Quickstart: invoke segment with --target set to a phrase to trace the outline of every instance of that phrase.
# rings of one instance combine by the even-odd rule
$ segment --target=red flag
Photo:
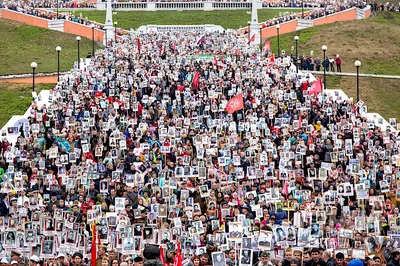
[[[288,189],[288,184],[287,180],[285,180],[283,190],[283,192],[286,196],[287,197],[289,192]]]
[[[137,43],[139,55],[141,52],[141,45],[140,38],[137,38]]]
[[[177,252],[174,258],[174,266],[182,266],[182,261],[183,261],[181,253],[181,246],[179,242],[177,244]]]
[[[213,57],[214,65],[218,67],[218,62],[215,56]]]
[[[96,266],[97,254],[96,235],[96,225],[94,222],[92,225],[92,238],[91,255],[91,266]]]
[[[299,130],[302,126],[301,127],[302,119],[302,115],[300,115],[299,120],[298,128]]]
[[[255,41],[255,33],[250,39],[247,44],[249,45],[250,43]]]
[[[164,252],[162,246],[160,246],[160,261],[164,264],[162,265],[167,266],[170,265],[166,262],[165,261],[164,256]]]
[[[236,111],[243,109],[244,107],[243,97],[242,94],[240,94],[236,96],[229,100],[226,107],[226,111],[230,114],[234,113]]]
[[[192,83],[194,87],[194,88],[198,89],[199,87],[199,79],[200,75],[199,72],[195,71],[197,72],[195,73],[193,78]]]
[[[159,51],[159,55],[162,55],[163,53],[163,48],[162,44]]]
[[[323,80],[319,79],[314,82],[314,83],[311,87],[309,91],[310,96],[311,95],[314,94],[316,97],[318,94],[318,93],[322,92],[322,81]]]
[[[264,43],[264,48],[266,51],[271,50],[271,45],[269,39],[268,41]]]
[[[268,65],[273,65],[275,62],[274,54],[272,54],[272,55],[269,59]]]

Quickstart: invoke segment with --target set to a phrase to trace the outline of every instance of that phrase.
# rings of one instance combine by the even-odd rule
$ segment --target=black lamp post
[[[279,29],[280,31],[280,25],[278,25],[280,24],[276,25],[277,33],[278,49],[278,57],[280,57],[280,34]]]
[[[355,64],[357,74],[357,78],[356,83],[357,81],[357,85],[356,89],[357,89],[356,93],[357,103],[360,101],[359,96],[359,69],[361,65],[361,62],[357,60],[356,62],[355,60],[354,66]]]
[[[78,36],[76,37],[77,43],[78,46],[77,47],[78,49],[77,48],[78,56],[78,69],[80,69],[80,44],[81,38],[82,37]]]
[[[296,53],[296,57],[295,61],[296,65],[296,73],[298,73],[298,42],[299,38],[300,37],[296,36],[294,38],[296,45],[295,47],[296,51],[295,49]]]
[[[60,80],[60,53],[62,49],[60,46],[57,46],[56,49],[58,56],[58,83]]]
[[[94,33],[95,25],[93,22],[92,27],[92,57],[94,57]]]
[[[250,31],[250,27],[251,23],[252,22],[248,21],[248,39],[250,43],[250,33],[251,35]]]
[[[325,45],[322,46],[323,54],[323,60],[324,76],[324,89],[326,89],[326,66],[325,68],[326,61],[325,63],[326,58],[326,54],[327,46]]]
[[[116,44],[117,36],[117,22],[114,22],[114,41]]]
[[[58,19],[59,11],[59,1],[57,0],[57,7],[56,8],[57,12],[56,10],[57,15],[57,19]]]
[[[32,84],[32,90],[34,93],[35,89],[35,69],[37,68],[37,64],[36,62],[32,62],[31,65],[33,77]]]
[[[262,52],[262,46],[263,42],[262,33],[262,26],[259,26],[260,38],[260,52]]]
[[[304,19],[304,0],[302,0],[301,4],[302,2],[302,19]]]

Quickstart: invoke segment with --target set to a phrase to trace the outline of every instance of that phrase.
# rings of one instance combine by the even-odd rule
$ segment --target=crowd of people
[[[292,56],[274,57],[268,50],[260,51],[234,30],[221,33],[164,33],[130,34],[105,49],[97,51],[88,64],[73,68],[50,92],[49,102],[41,107],[35,98],[28,121],[18,129],[20,135],[15,144],[2,137],[0,148],[1,195],[0,200],[0,265],[28,265],[64,266],[82,266],[90,263],[94,240],[97,252],[96,266],[159,265],[159,259],[166,265],[176,265],[173,259],[182,255],[183,265],[192,266],[281,266],[322,266],[399,265],[400,219],[398,206],[400,199],[400,162],[397,131],[385,128],[366,117],[364,103],[357,103],[338,94],[322,90],[320,81],[311,75],[296,74]],[[396,118],[390,118],[390,125],[396,129]]]
[[[5,8],[25,14],[51,20],[59,19],[71,21],[77,23],[88,26],[94,25],[96,29],[104,30],[104,24],[100,23],[95,23],[87,18],[81,16],[76,16],[70,12],[58,12],[58,16],[56,11],[46,10],[41,9],[19,2],[10,2],[6,3],[2,3],[1,8]],[[116,32],[118,36],[126,34],[125,30],[118,28]]]

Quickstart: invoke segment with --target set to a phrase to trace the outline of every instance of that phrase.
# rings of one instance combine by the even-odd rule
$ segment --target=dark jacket
[[[398,260],[392,259],[388,262],[387,266],[399,266],[400,265]]]

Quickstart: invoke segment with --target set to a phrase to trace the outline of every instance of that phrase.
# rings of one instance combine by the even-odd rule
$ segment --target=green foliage
[[[60,55],[60,67],[61,71],[65,71],[70,70],[73,66],[73,62],[77,60],[77,43],[74,35],[32,26],[4,19],[0,19],[0,46],[7,49],[1,49],[1,54],[2,58],[1,62],[0,75],[4,75],[28,73],[32,71],[30,67],[31,62],[35,61],[38,65],[37,71],[42,73],[47,72],[57,72],[57,53],[55,49],[58,45],[62,47]],[[86,38],[82,38],[80,46],[80,52],[82,58],[92,51],[92,41]],[[100,47],[96,44],[95,50]]]
[[[0,99],[6,99],[6,104],[0,105],[0,113],[2,114],[0,117],[0,127],[3,127],[13,115],[23,115],[31,104],[32,99],[31,84],[0,83]],[[53,88],[55,86],[52,84],[36,84],[36,91],[38,95],[41,90],[48,90]]]
[[[140,26],[153,24],[154,25],[191,25],[212,24],[219,25],[227,29],[235,29],[247,26],[247,21],[251,20],[251,15],[247,13],[251,10],[245,10],[240,10],[205,11],[156,11],[152,12],[146,11],[119,11],[113,16],[113,20],[118,22],[118,26],[128,30],[131,28],[135,29]],[[258,9],[258,15],[259,21],[266,21],[274,17],[279,15],[280,12],[300,12],[302,9],[271,9]],[[82,16],[98,22],[104,23],[106,16],[106,11],[83,11],[78,13],[76,12],[73,14],[78,15],[82,14]]]

